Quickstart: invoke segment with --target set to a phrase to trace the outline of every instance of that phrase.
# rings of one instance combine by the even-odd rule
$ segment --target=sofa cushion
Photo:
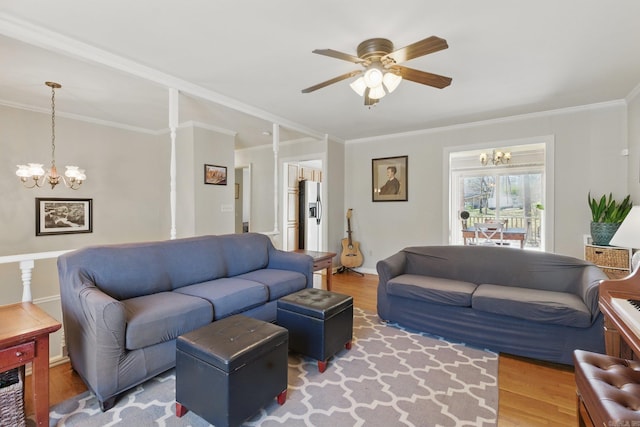
[[[246,233],[242,234],[236,234],[217,236],[222,246],[222,250],[220,254],[224,259],[227,269],[227,277],[231,277],[267,267],[269,260],[269,248],[273,247],[269,237],[256,233]]]
[[[584,279],[584,272],[592,264],[584,260],[548,252],[512,250],[512,248],[497,246],[460,246],[453,245],[449,246],[432,246],[404,248],[403,252],[406,256],[406,266],[402,273],[434,276],[480,284],[487,283],[505,286],[546,290],[560,292],[572,292],[581,287]]]
[[[165,242],[159,247],[162,252],[164,261],[162,267],[170,278],[172,289],[176,289],[183,286],[199,283],[227,276],[225,260],[220,255],[223,248],[222,242],[214,236],[201,236],[191,238],[177,239]]]
[[[306,288],[306,276],[301,273],[288,270],[270,269],[261,269],[237,276],[234,278],[249,280],[263,284],[268,288],[269,294],[269,301],[277,300],[281,297],[300,290]]]
[[[110,245],[90,247],[76,251],[74,262],[84,276],[106,294],[118,300],[122,300],[164,291],[171,291],[170,277],[162,267],[164,260],[158,243],[131,243],[133,244]],[[148,268],[148,266],[161,266],[158,268]]]
[[[524,319],[536,322],[555,324],[574,327],[591,327],[591,315],[588,308],[578,296],[568,293],[494,285],[490,284],[481,284],[472,297],[472,307],[477,310]]]
[[[217,320],[235,314],[242,312],[265,303],[268,301],[268,291],[266,286],[260,283],[248,280],[236,278],[222,278],[216,280],[183,287],[173,291],[202,298],[210,302],[213,306],[213,311],[214,319]]]
[[[162,342],[172,340],[184,333],[210,323],[213,319],[213,309],[210,303],[203,299],[172,292],[162,292],[120,301],[125,307],[127,322],[125,346],[129,351],[142,348]]]
[[[476,289],[476,285],[468,282],[411,274],[402,274],[388,281],[386,288],[388,294],[401,297],[421,300],[433,303],[467,307],[471,305],[471,296]]]

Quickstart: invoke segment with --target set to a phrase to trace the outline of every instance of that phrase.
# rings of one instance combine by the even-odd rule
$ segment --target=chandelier
[[[43,164],[35,163],[29,163],[26,165],[19,165],[16,174],[20,179],[24,186],[28,188],[41,187],[46,183],[50,184],[52,189],[62,180],[66,187],[77,190],[86,178],[85,171],[77,166],[66,166],[66,170],[63,176],[58,174],[55,162],[55,89],[61,88],[60,84],[53,82],[45,82],[46,85],[51,88],[51,107],[52,115],[51,128],[52,132],[51,149],[51,166],[47,172],[43,167]]]
[[[481,153],[479,159],[482,165],[485,166],[490,162],[495,166],[502,164],[508,164],[511,159],[511,152],[506,152],[499,150],[492,150],[491,158],[487,153],[483,152]]]

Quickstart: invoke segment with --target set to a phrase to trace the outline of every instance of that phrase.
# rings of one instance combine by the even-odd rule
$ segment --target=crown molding
[[[322,133],[255,107],[179,78],[159,71],[77,40],[46,29],[4,13],[0,13],[0,34],[33,45],[71,57],[95,63],[136,76],[169,88],[175,89],[182,93],[224,106],[229,108],[270,122],[275,123],[319,139],[325,137]]]
[[[208,130],[236,138],[238,132],[224,128],[196,121],[185,121],[187,122],[180,123],[178,127],[181,128],[193,127]],[[169,132],[169,129],[166,129],[166,132]]]
[[[325,138],[315,138],[311,136],[285,141],[281,141],[278,143],[279,147],[288,146],[303,143],[319,142],[323,142]],[[237,152],[245,152],[258,151],[268,149],[270,152],[273,148],[273,142],[263,144],[259,145],[235,150]]]
[[[118,122],[104,120],[95,118],[66,112],[56,109],[56,117],[61,117],[78,121],[131,131],[139,133],[154,135],[160,135],[166,132],[160,130],[156,130],[129,125]],[[51,115],[51,110],[29,105],[17,103],[0,99],[0,106],[44,114]]]
[[[391,134],[348,140],[345,142],[348,144],[379,141],[388,139],[392,137],[409,137],[471,128],[482,126],[506,123],[528,119],[541,118],[557,115],[568,114],[596,109],[626,106],[628,102],[624,99],[616,100],[557,109],[523,114],[458,124],[431,128],[414,131]]]
[[[636,97],[640,96],[640,84],[638,84],[627,96],[625,99],[627,103],[631,103]]]

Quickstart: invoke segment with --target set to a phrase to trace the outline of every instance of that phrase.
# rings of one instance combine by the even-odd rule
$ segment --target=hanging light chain
[[[52,146],[51,150],[52,162],[52,166],[55,166],[55,92],[56,84],[51,82],[50,86],[52,91],[51,99],[52,113],[52,122],[51,126],[52,130]]]

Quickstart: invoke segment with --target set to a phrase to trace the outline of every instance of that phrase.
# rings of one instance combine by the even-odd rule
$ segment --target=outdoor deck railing
[[[541,225],[541,217],[508,216],[504,216],[499,219],[505,223],[505,228],[520,228],[525,230],[526,236],[525,244],[529,246],[538,246],[540,241]],[[481,223],[489,221],[494,221],[497,219],[492,215],[477,215],[472,213],[470,217],[466,221],[467,226],[472,227],[474,223]]]

